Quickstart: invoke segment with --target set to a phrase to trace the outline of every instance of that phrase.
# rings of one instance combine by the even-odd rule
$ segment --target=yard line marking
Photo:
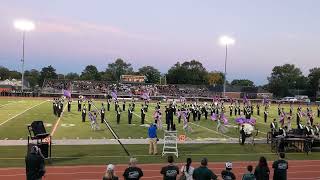
[[[190,122],[189,123],[198,127],[200,127],[209,131],[211,131],[215,133],[223,136],[229,138],[233,138],[229,136],[218,132],[212,129],[210,129],[206,127],[200,125]]]
[[[4,107],[10,104],[12,104],[17,102],[19,101],[12,101],[14,102],[5,103],[7,104],[0,105],[0,108]]]
[[[17,114],[14,116],[1,123],[0,122],[0,126],[1,126],[11,120],[14,119],[14,118],[19,116],[23,114],[31,109],[32,109],[48,101],[49,100],[46,100],[29,108],[18,114]]]
[[[57,119],[54,127],[51,132],[51,136],[53,136],[60,121],[67,106],[65,106],[62,112],[60,117]]]

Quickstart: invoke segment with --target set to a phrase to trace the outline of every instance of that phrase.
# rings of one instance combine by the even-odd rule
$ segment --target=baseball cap
[[[232,163],[230,162],[226,162],[226,165],[225,163],[226,168],[232,169]]]
[[[113,171],[114,169],[114,165],[112,164],[108,164],[107,169],[107,171]]]

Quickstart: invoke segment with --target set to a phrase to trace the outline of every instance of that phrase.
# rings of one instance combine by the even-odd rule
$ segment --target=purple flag
[[[149,94],[150,93],[144,92],[141,96],[142,99],[146,100],[150,99]]]
[[[114,100],[117,100],[117,95],[116,91],[112,91],[114,92],[111,92],[111,95]]]
[[[68,90],[63,90],[64,97],[65,96],[71,98],[71,92]]]

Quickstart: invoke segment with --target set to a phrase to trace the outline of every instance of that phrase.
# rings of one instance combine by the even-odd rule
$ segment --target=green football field
[[[57,126],[53,134],[53,139],[112,139],[114,138],[108,129],[107,129],[105,124],[100,124],[100,117],[98,116],[97,120],[98,120],[101,130],[93,131],[91,129],[88,117],[86,118],[86,122],[81,122],[81,112],[77,112],[77,105],[76,98],[73,102],[71,112],[67,112],[66,102],[64,106],[64,112],[60,119],[53,115],[52,104],[51,99],[10,98],[0,98],[0,139],[6,139],[13,140],[26,139],[28,134],[27,125],[36,120],[42,120],[45,124],[47,132],[51,132],[54,126]],[[136,106],[133,117],[132,124],[128,125],[128,115],[127,111],[121,113],[121,118],[119,126],[116,122],[116,113],[114,110],[114,104],[111,103],[110,111],[106,111],[106,117],[108,122],[121,139],[134,139],[147,138],[147,125],[154,121],[153,118],[153,114],[155,107],[155,103],[150,103],[149,110],[146,115],[146,125],[141,125],[140,121],[140,116],[141,102],[136,102]],[[216,129],[217,123],[209,119],[206,120],[203,115],[200,121],[193,122],[191,115],[189,124],[192,129],[192,133],[186,135],[189,140],[202,140],[208,138],[238,138],[239,134],[237,127],[234,121],[236,116],[229,117],[229,112],[228,105],[226,105],[227,110],[226,114],[229,121],[228,132],[223,134]],[[263,107],[260,108],[260,116],[257,116],[256,110],[255,108],[253,117],[257,120],[256,128],[259,130],[258,138],[265,138],[266,134],[269,130],[269,124],[274,117],[278,119],[277,110],[277,105],[272,105],[269,111],[268,123],[263,123]],[[179,134],[185,134],[182,128],[182,123],[178,125],[177,116],[174,119]],[[99,110],[103,101],[106,106],[106,100],[93,101],[95,105]],[[294,114],[291,127],[296,128],[295,117],[295,113],[298,106],[294,106]],[[158,137],[162,138],[163,134],[162,130],[158,130]],[[283,105],[286,112],[289,112],[289,105]],[[165,130],[165,118],[163,115],[162,120]],[[165,103],[161,103],[162,111],[164,111]],[[315,122],[318,123],[320,119],[315,116]],[[312,107],[313,112],[316,112],[316,106]],[[303,106],[303,111],[306,111],[306,106]],[[120,106],[122,109],[122,102],[120,102]],[[125,107],[128,108],[128,101]],[[304,118],[304,124],[307,119]]]

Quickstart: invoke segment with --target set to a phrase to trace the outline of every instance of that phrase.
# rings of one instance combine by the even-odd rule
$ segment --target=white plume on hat
[[[113,171],[114,169],[114,165],[113,164],[109,164],[107,167],[107,171]]]
[[[226,168],[232,169],[232,162],[226,162],[225,167],[226,165]]]

